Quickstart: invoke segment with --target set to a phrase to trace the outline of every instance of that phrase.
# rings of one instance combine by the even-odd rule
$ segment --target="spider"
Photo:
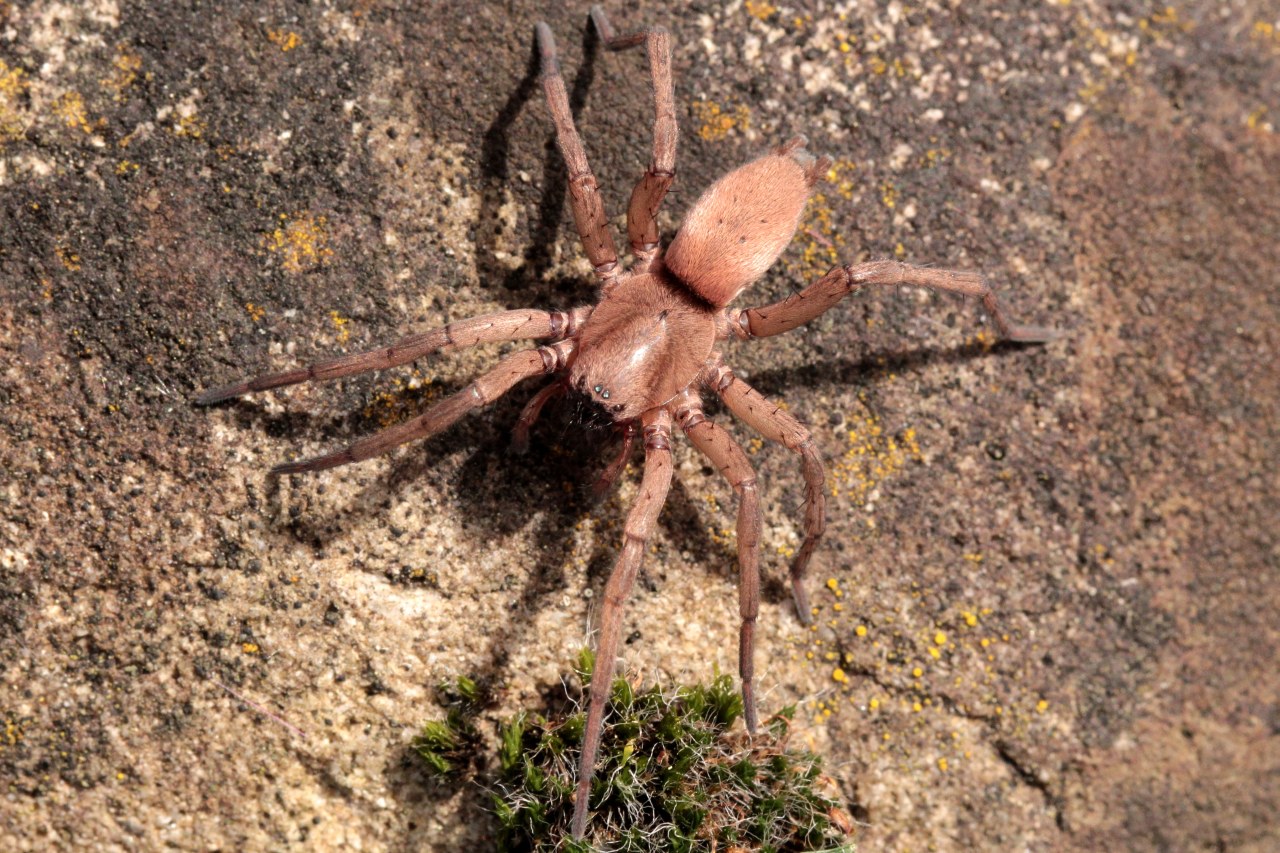
[[[804,482],[804,540],[788,572],[799,619],[811,619],[803,576],[825,528],[824,468],[810,433],[801,422],[760,394],[728,367],[719,348],[725,341],[777,336],[812,320],[850,294],[872,286],[914,285],[978,297],[1005,340],[1040,343],[1056,336],[1051,330],[1012,323],[983,275],[880,261],[838,266],[809,287],[773,304],[742,310],[729,306],[772,265],[791,240],[814,186],[829,171],[831,159],[809,153],[803,137],[794,138],[718,179],[697,199],[664,251],[655,217],[674,179],[678,131],[674,102],[669,32],[658,26],[619,36],[599,5],[589,13],[602,45],[612,51],[644,46],[656,101],[651,163],[632,192],[627,212],[627,234],[634,262],[622,269],[596,182],[574,124],[550,28],[540,21],[535,28],[541,80],[568,173],[568,186],[575,226],[599,284],[599,302],[567,311],[512,310],[455,322],[369,352],[348,355],[206,391],[196,401],[208,406],[253,392],[403,365],[423,357],[490,342],[542,338],[546,345],[513,353],[461,391],[407,421],[355,441],[344,449],[271,468],[274,475],[319,471],[381,455],[402,444],[441,432],[472,410],[493,402],[521,381],[538,376],[556,377],[529,401],[515,424],[513,442],[518,450],[527,446],[529,431],[549,399],[572,392],[592,400],[622,431],[622,449],[595,482],[597,494],[610,487],[622,473],[638,436],[645,451],[640,492],[628,514],[621,551],[605,587],[571,827],[576,839],[585,832],[591,780],[623,625],[623,610],[672,479],[671,435],[677,426],[728,480],[738,497],[736,529],[739,570],[739,667],[745,722],[751,734],[759,728],[754,696],[754,632],[759,605],[761,512],[758,482],[746,454],[729,432],[704,414],[701,394],[710,392],[747,425],[799,456]]]

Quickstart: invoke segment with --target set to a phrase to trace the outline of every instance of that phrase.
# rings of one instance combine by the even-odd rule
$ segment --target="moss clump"
[[[591,814],[585,843],[566,839],[585,717],[583,710],[555,720],[524,714],[500,726],[499,776],[494,785],[494,808],[501,826],[500,848],[507,850],[703,851],[724,850],[792,851],[851,850],[849,820],[837,802],[821,790],[833,786],[820,772],[820,759],[813,753],[786,749],[791,709],[773,717],[756,737],[730,730],[742,713],[741,699],[730,677],[721,675],[707,685],[686,686],[673,691],[653,687],[639,692],[622,677],[614,681],[590,798]],[[585,651],[577,669],[585,685],[593,660]]]
[[[470,766],[481,738],[473,722],[483,703],[482,691],[476,682],[466,677],[459,677],[453,682],[440,685],[438,695],[447,712],[445,719],[426,723],[410,745],[433,773],[440,775],[453,775]]]

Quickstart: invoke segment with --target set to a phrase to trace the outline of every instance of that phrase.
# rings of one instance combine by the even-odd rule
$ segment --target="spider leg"
[[[560,72],[553,35],[547,23],[537,22],[535,32],[540,58],[542,80],[548,104],[556,129],[557,140],[568,169],[568,186],[575,223],[584,249],[602,285],[608,289],[618,277],[617,254],[596,181],[590,167],[573,119],[564,82]]]
[[[567,340],[551,346],[517,352],[502,359],[496,367],[473,382],[468,387],[433,406],[421,415],[358,440],[342,450],[305,460],[277,465],[270,470],[271,474],[288,474],[323,470],[368,459],[385,453],[406,442],[431,436],[450,426],[472,410],[493,402],[521,380],[563,369],[573,356],[576,346],[575,341]]]
[[[578,773],[571,830],[573,838],[581,838],[585,830],[589,806],[590,785],[602,732],[603,718],[608,698],[623,626],[623,608],[641,564],[646,544],[653,531],[660,511],[665,503],[672,476],[670,414],[664,409],[652,409],[642,417],[645,454],[645,469],[639,495],[627,518],[623,548],[606,586],[594,669],[591,676],[588,712]]]
[[[635,437],[638,431],[636,421],[631,421],[622,426],[623,442],[618,455],[599,476],[592,487],[592,496],[594,500],[599,501],[610,491],[630,459]]]
[[[808,322],[828,310],[847,295],[868,286],[890,286],[913,285],[979,297],[1004,340],[1025,343],[1040,343],[1055,339],[1061,334],[1055,330],[1034,326],[1013,324],[985,277],[978,272],[945,270],[911,265],[895,261],[883,260],[834,268],[815,284],[772,305],[729,312],[730,329],[740,337],[762,337],[780,334]]]
[[[810,433],[799,421],[770,401],[732,372],[718,352],[713,354],[703,374],[705,384],[717,393],[731,412],[770,440],[780,443],[801,456],[805,489],[804,518],[804,541],[790,568],[790,579],[798,616],[804,624],[812,622],[809,601],[803,583],[807,566],[825,530],[825,470]]]
[[[563,395],[566,387],[563,381],[556,381],[539,391],[535,396],[530,399],[520,414],[512,433],[512,451],[518,454],[524,454],[528,448],[530,430],[539,417],[542,410],[550,400]]]
[[[392,345],[373,350],[320,361],[305,367],[259,377],[204,392],[196,398],[197,405],[211,405],[250,393],[316,380],[326,380],[401,365],[436,352],[447,352],[489,342],[536,338],[562,338],[574,334],[591,312],[589,308],[579,308],[569,312],[549,312],[534,310],[515,310],[481,316],[451,323],[433,330],[404,338]]]
[[[740,631],[739,666],[745,721],[749,732],[755,733],[759,724],[754,696],[754,631],[759,608],[760,573],[759,568],[762,519],[756,476],[744,451],[723,427],[706,418],[699,399],[695,393],[687,391],[670,406],[679,425],[692,442],[721,471],[738,495],[737,542],[740,574],[739,593]]]
[[[660,247],[656,215],[674,178],[678,131],[674,102],[674,89],[672,77],[670,35],[664,27],[651,27],[625,35],[616,35],[602,6],[594,5],[589,13],[606,49],[616,51],[644,44],[648,59],[655,100],[655,114],[651,163],[632,193],[627,214],[629,243],[636,258],[637,271],[646,271]]]

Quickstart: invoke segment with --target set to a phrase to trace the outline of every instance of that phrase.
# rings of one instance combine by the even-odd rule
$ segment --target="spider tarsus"
[[[1044,344],[1063,337],[1065,333],[1061,330],[1035,326],[1011,326],[1003,332],[1002,339],[1011,343],[1026,344]]]
[[[813,624],[813,617],[809,600],[801,579],[797,578],[792,578],[792,590],[798,618],[801,623],[806,626]]]
[[[753,735],[757,734],[759,727],[758,713],[754,697],[754,691],[753,687],[744,682],[743,687],[743,715],[745,724],[749,734]]]
[[[248,384],[243,382],[219,388],[204,391],[195,398],[195,405],[202,406],[211,406],[242,396],[250,391]]]
[[[278,464],[273,466],[267,474],[275,476],[321,471],[337,467],[353,460],[349,459],[346,451],[298,461]]]
[[[522,456],[526,454],[530,443],[528,433],[517,430],[513,430],[512,438],[509,447],[511,454],[518,456]]]
[[[263,376],[203,392],[195,400],[196,405],[205,406],[213,405],[254,392],[258,392],[301,383],[313,378],[314,374],[308,367]]]

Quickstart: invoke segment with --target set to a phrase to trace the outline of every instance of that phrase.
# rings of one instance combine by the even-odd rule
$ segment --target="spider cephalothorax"
[[[617,37],[600,7],[590,12],[605,48],[615,50],[644,44],[653,80],[656,108],[652,162],[633,192],[627,214],[628,236],[634,260],[629,270],[620,270],[609,223],[572,118],[549,27],[535,27],[545,92],[569,173],[568,184],[576,227],[601,288],[597,305],[564,311],[515,310],[457,322],[377,350],[342,357],[208,391],[197,402],[208,405],[255,391],[404,364],[427,355],[493,341],[544,339],[547,345],[514,353],[462,391],[408,421],[359,440],[339,452],[274,467],[273,473],[315,471],[366,459],[443,430],[471,410],[493,401],[520,381],[540,375],[556,378],[529,401],[515,428],[515,444],[526,445],[529,429],[548,400],[571,389],[589,396],[623,429],[623,451],[600,478],[597,488],[609,486],[622,472],[637,433],[642,435],[646,461],[642,487],[627,519],[621,553],[606,587],[572,822],[575,837],[585,831],[591,776],[622,629],[622,609],[670,485],[673,422],[730,482],[739,498],[737,525],[741,620],[739,665],[747,727],[754,732],[758,724],[753,694],[753,632],[758,610],[761,512],[755,476],[746,455],[727,431],[704,415],[700,393],[707,390],[749,426],[800,455],[805,486],[804,540],[789,570],[799,618],[810,619],[803,574],[825,527],[824,471],[807,428],[750,387],[726,365],[718,348],[724,341],[778,335],[814,319],[849,294],[868,286],[917,285],[979,297],[1001,334],[1010,341],[1041,342],[1053,336],[1045,329],[1011,324],[982,275],[882,261],[836,267],[816,283],[780,302],[757,308],[731,309],[730,304],[772,265],[793,236],[813,187],[831,165],[827,158],[810,155],[800,137],[723,176],[697,199],[663,255],[655,215],[674,177],[677,137],[668,33],[659,27]]]

